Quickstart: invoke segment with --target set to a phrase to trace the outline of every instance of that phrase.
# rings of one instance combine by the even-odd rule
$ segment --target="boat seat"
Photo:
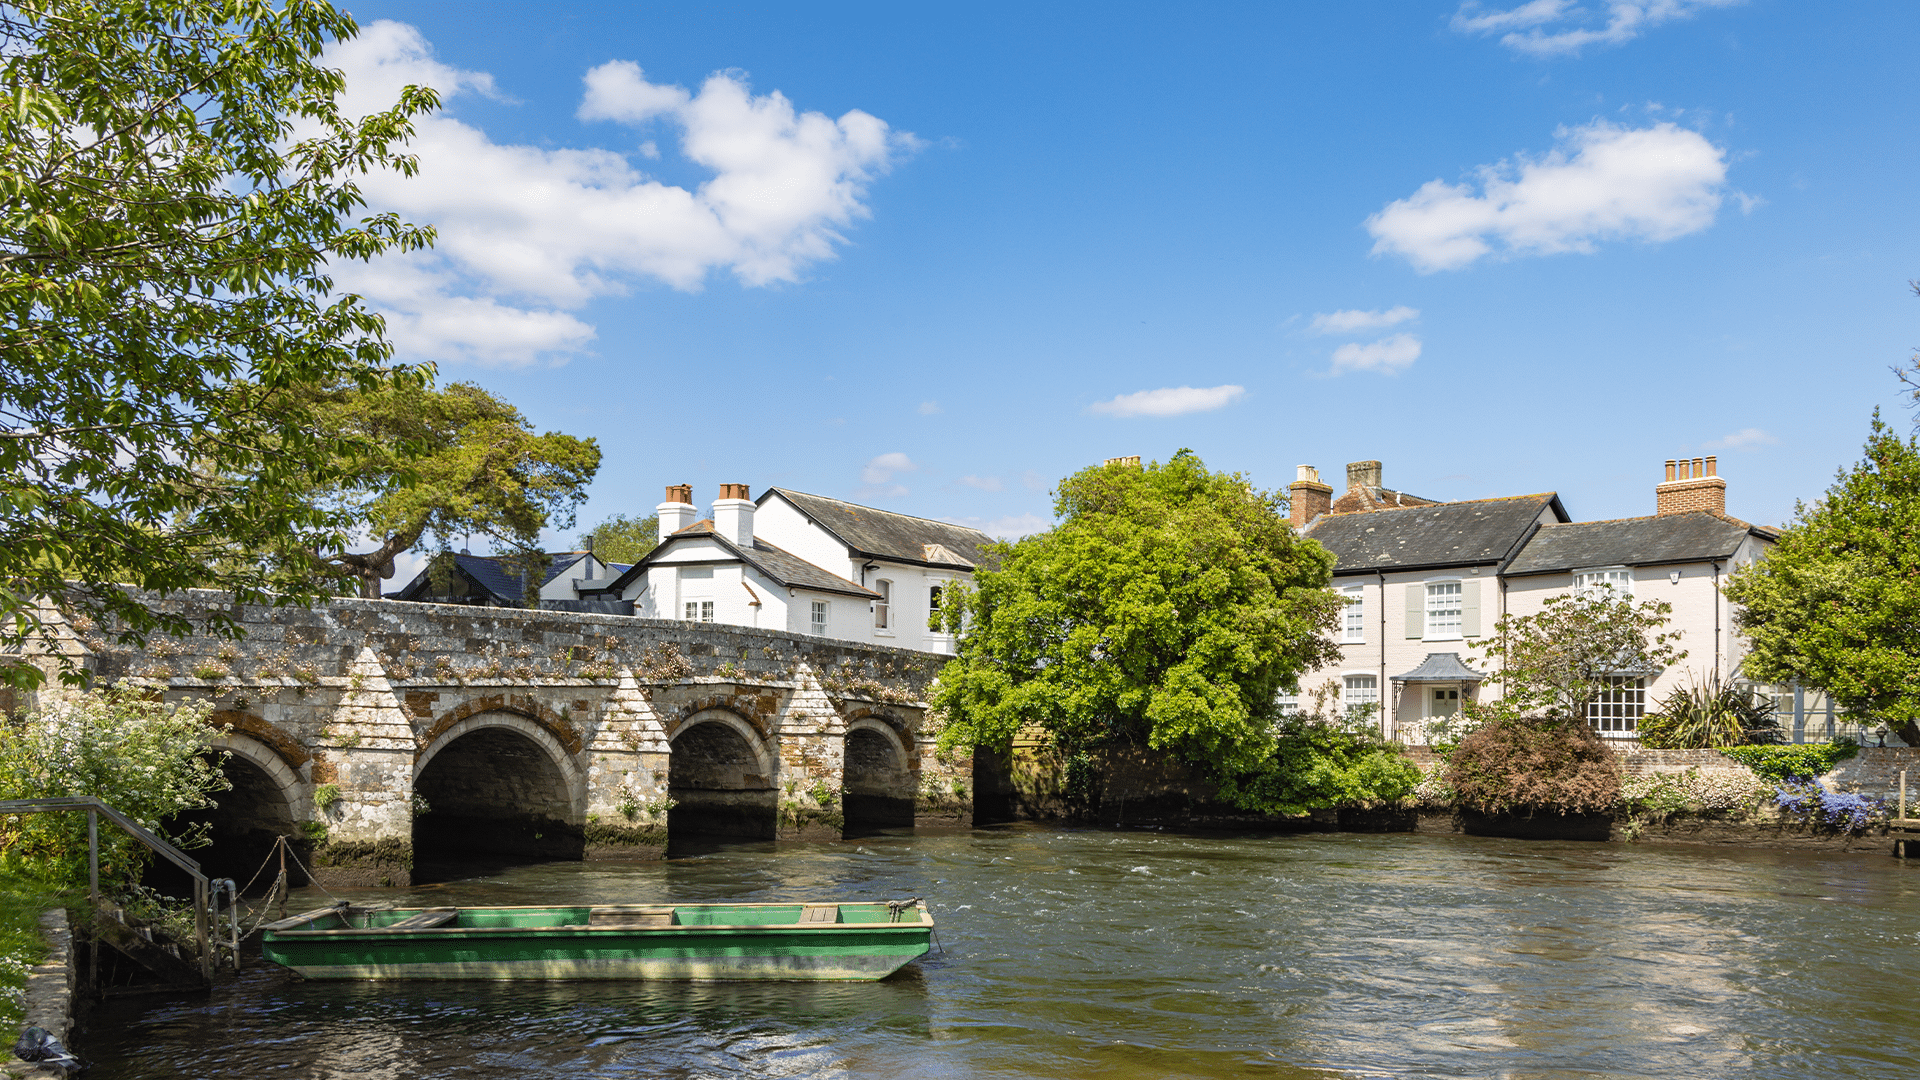
[[[804,904],[803,915],[800,920],[801,924],[835,923],[839,922],[839,906],[835,904]]]
[[[590,908],[588,926],[599,928],[620,928],[625,929],[675,926],[673,907],[633,905],[605,905]]]
[[[423,910],[400,921],[381,928],[388,930],[409,930],[430,928],[440,926],[451,921],[458,915],[459,909],[455,907],[440,907]]]

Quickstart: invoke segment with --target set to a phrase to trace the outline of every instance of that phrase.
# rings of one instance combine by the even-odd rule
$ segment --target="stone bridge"
[[[670,843],[699,838],[839,837],[847,829],[971,823],[970,759],[942,760],[926,720],[925,693],[943,658],[779,631],[602,615],[344,599],[316,608],[234,607],[223,593],[192,592],[154,603],[198,620],[216,606],[238,615],[245,637],[152,638],[144,650],[125,649],[84,620],[71,626],[71,645],[96,683],[128,682],[161,691],[170,700],[209,699],[232,788],[208,814],[217,843],[205,860],[215,875],[250,875],[275,834],[304,838],[321,883],[406,884],[421,865],[469,858],[657,858]]]

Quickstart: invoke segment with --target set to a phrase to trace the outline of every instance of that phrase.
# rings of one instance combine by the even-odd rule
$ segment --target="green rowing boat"
[[[934,923],[922,900],[890,903],[633,905],[395,909],[339,904],[262,926],[264,958],[311,979],[530,980],[638,979],[671,980],[878,980],[927,953]]]

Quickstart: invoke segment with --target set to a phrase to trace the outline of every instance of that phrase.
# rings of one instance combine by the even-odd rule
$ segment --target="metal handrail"
[[[189,874],[194,883],[195,936],[203,976],[211,980],[213,961],[209,940],[209,881],[200,868],[200,863],[100,799],[89,796],[13,800],[0,800],[0,815],[86,810],[88,817],[89,859],[89,898],[97,910],[100,902],[99,868],[98,817],[103,814],[127,833]]]

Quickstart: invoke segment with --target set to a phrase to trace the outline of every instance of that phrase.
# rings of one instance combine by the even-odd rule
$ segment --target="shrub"
[[[1830,771],[1837,763],[1857,756],[1858,746],[1850,740],[1838,738],[1831,743],[1775,746],[1771,745],[1730,747],[1721,748],[1722,754],[1745,765],[1761,777],[1778,784],[1796,781],[1807,782]]]
[[[1595,813],[1611,811],[1620,796],[1624,773],[1612,750],[1581,720],[1501,717],[1491,720],[1462,740],[1448,760],[1447,777],[1461,806],[1487,814]]]
[[[1722,681],[1716,672],[1685,687],[1678,688],[1659,701],[1659,714],[1644,718],[1637,727],[1641,746],[1656,749],[1691,749],[1779,743],[1782,737],[1770,704],[1750,688]]]
[[[1261,769],[1221,779],[1217,795],[1232,806],[1256,812],[1297,815],[1320,809],[1348,806],[1365,807],[1399,802],[1413,792],[1422,779],[1420,770],[1398,747],[1383,740],[1367,725],[1366,730],[1344,729],[1311,717],[1292,717],[1279,728],[1274,753]]]

